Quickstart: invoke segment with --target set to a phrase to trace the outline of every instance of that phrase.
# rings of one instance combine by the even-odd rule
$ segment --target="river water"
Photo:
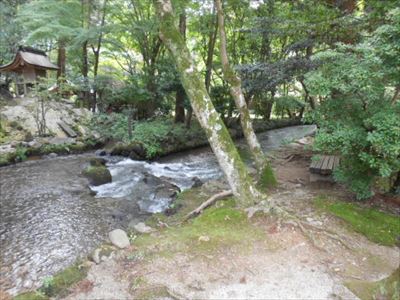
[[[150,213],[163,211],[169,204],[167,200],[155,198],[151,187],[142,179],[149,174],[160,177],[178,186],[183,190],[192,187],[194,176],[204,181],[222,176],[216,160],[209,148],[205,148],[194,150],[166,157],[156,162],[146,162],[117,157],[108,158],[108,167],[112,175],[112,183],[92,188],[96,195],[88,188],[88,181],[80,174],[94,154],[74,155],[26,162],[0,168],[0,288],[14,295],[26,289],[38,287],[43,278],[59,271],[71,264],[78,258],[86,255],[105,240],[108,232],[116,228],[127,228],[128,222],[144,220]],[[275,149],[287,142],[304,137],[315,130],[315,126],[295,126],[266,132],[259,135],[260,142],[264,150]]]

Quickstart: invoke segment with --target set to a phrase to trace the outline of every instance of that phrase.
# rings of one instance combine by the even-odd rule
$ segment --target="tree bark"
[[[233,193],[237,197],[239,206],[247,206],[253,204],[260,195],[256,189],[251,179],[248,174],[247,169],[241,159],[228,131],[214,107],[209,95],[206,90],[204,82],[201,75],[196,68],[194,62],[183,38],[176,26],[175,23],[171,0],[154,0],[155,6],[160,19],[160,37],[171,53],[181,77],[182,84],[191,102],[192,108],[205,132],[209,142],[223,172],[224,172]]]
[[[180,86],[179,86],[176,92],[175,107],[175,123],[184,123],[185,121],[185,112],[184,105],[185,93],[184,89]],[[180,15],[179,18],[179,30],[184,39],[186,39],[186,15],[184,10]]]
[[[63,40],[59,40],[58,43],[58,53],[57,64],[59,69],[57,71],[57,76],[58,82],[59,82],[63,81],[65,77],[66,61],[66,54],[65,41]]]
[[[224,25],[224,18],[221,0],[215,0],[215,6],[217,11],[220,43],[220,52],[222,67],[224,78],[230,86],[230,92],[235,102],[236,106],[239,111],[240,115],[241,126],[248,145],[259,172],[263,172],[266,167],[269,167],[268,162],[262,150],[252,126],[250,114],[241,87],[241,81],[239,77],[231,67],[229,63],[226,42],[226,35]]]
[[[101,23],[100,25],[102,29],[99,34],[99,37],[98,37],[96,49],[92,46],[93,53],[95,58],[94,63],[93,73],[95,82],[94,87],[92,103],[92,111],[94,112],[96,111],[97,101],[97,97],[96,93],[97,87],[96,89],[97,80],[98,70],[100,59],[100,52],[102,44],[103,34],[103,28],[105,24],[106,11],[107,7],[107,0],[104,0],[102,8],[102,12]]]
[[[208,93],[210,92],[210,87],[212,70],[213,58],[216,39],[217,34],[218,30],[218,23],[215,15],[215,18],[213,18],[213,22],[210,26],[214,25],[214,30],[210,31],[209,39],[208,44],[208,48],[206,62],[205,85]],[[213,17],[215,13],[215,6],[214,4],[213,11]]]

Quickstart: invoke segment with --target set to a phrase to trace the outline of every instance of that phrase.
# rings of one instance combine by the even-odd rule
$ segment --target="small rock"
[[[32,288],[33,284],[33,282],[29,279],[25,281],[24,280],[23,287],[28,289]]]
[[[124,231],[120,229],[115,229],[109,233],[109,238],[112,244],[120,248],[125,248],[129,246],[130,244],[129,239],[125,231]]]
[[[32,148],[37,149],[41,147],[42,145],[42,144],[36,141],[32,141],[28,143],[28,146]]]
[[[54,158],[58,156],[56,153],[53,152],[49,154],[46,156],[49,158]]]
[[[210,241],[210,237],[208,236],[200,236],[198,239],[198,241],[202,242],[206,242]]]
[[[12,148],[16,148],[19,144],[20,143],[16,141],[12,141],[10,144],[10,145]]]
[[[192,188],[194,188],[199,187],[203,185],[203,181],[199,178],[197,177],[193,177],[192,180],[193,183]]]
[[[138,232],[143,234],[144,233],[150,233],[154,231],[154,229],[146,225],[145,223],[141,222],[133,226],[134,229]]]
[[[95,153],[96,156],[105,156],[107,155],[107,151],[103,149],[98,149],[100,150],[96,150]]]
[[[100,254],[101,250],[102,249],[98,248],[93,252],[92,258],[95,263],[98,264],[101,262],[100,258]]]

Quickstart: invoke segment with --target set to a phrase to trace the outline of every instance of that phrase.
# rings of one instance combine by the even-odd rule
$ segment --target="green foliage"
[[[377,178],[382,177],[391,181],[400,170],[400,101],[393,102],[393,84],[397,84],[393,79],[394,70],[399,67],[386,62],[380,55],[380,48],[387,48],[400,50],[397,46],[398,41],[389,39],[380,40],[389,44],[378,47],[373,43],[382,33],[382,26],[375,33],[373,37],[355,46],[339,45],[337,49],[323,52],[315,57],[322,62],[319,69],[308,74],[307,83],[312,93],[324,99],[318,109],[313,115],[313,119],[320,127],[314,146],[315,150],[324,153],[337,154],[341,155],[341,164],[335,175],[336,179],[349,185],[359,199],[366,199],[374,194],[372,188]],[[400,32],[400,23],[394,23],[388,28],[396,27]]]
[[[138,123],[135,127],[133,134],[133,139],[142,143],[146,150],[148,158],[154,157],[160,154],[162,150],[161,142],[170,132],[171,128],[170,124],[162,122],[152,121],[154,122],[146,122]]]
[[[15,160],[16,162],[20,162],[23,161],[27,159],[27,147],[17,146],[15,153]]]
[[[80,265],[76,263],[53,276],[45,278],[42,286],[38,291],[49,297],[59,296],[60,297],[68,295],[68,290],[70,286],[86,277],[87,273],[87,268]]]
[[[364,208],[354,203],[350,203],[339,201],[332,201],[324,197],[317,197],[315,201],[316,206],[342,219],[349,224],[350,228],[366,236],[369,240],[383,245],[392,246],[396,245],[397,239],[400,235],[400,221],[398,216],[388,214],[372,208]]]
[[[287,95],[288,96],[283,96],[275,98],[275,114],[277,115],[284,116],[287,112],[291,114],[298,112],[300,110],[305,107],[305,106],[304,102],[299,99],[298,97]]]
[[[169,152],[177,151],[180,149],[190,148],[190,144],[197,145],[197,143],[202,144],[206,143],[206,139],[203,131],[197,123],[193,123],[192,127],[188,129],[182,124],[175,124],[172,119],[164,118],[159,118],[147,121],[137,121],[133,123],[132,134],[132,139],[129,139],[128,130],[127,131],[128,122],[126,114],[108,114],[110,115],[102,114],[95,115],[89,125],[94,129],[100,133],[103,137],[117,141],[121,141],[128,145],[134,141],[144,146],[146,154],[146,158],[151,159]]]

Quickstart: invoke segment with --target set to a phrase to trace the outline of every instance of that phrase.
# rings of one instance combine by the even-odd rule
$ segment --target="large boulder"
[[[128,247],[130,244],[130,242],[126,232],[121,229],[116,229],[110,232],[109,233],[109,238],[112,244],[122,249]]]
[[[148,173],[144,173],[144,177],[142,179],[139,183],[141,188],[141,198],[138,202],[140,209],[143,211],[151,213],[156,213],[165,210],[176,197],[176,196],[180,191],[179,187],[169,182],[164,178],[160,178]]]
[[[100,165],[96,166],[90,165],[83,171],[83,175],[87,177],[91,185],[96,186],[112,182],[112,177],[110,172],[105,165]]]
[[[127,144],[119,142],[113,146],[110,152],[111,155],[116,155],[121,156],[130,157],[133,159],[145,159],[146,157],[146,152],[142,144],[138,142],[134,141],[128,144]]]
[[[98,157],[95,157],[91,158],[89,162],[91,166],[97,166],[95,167],[101,166],[105,166],[107,161],[106,160],[106,159]]]

